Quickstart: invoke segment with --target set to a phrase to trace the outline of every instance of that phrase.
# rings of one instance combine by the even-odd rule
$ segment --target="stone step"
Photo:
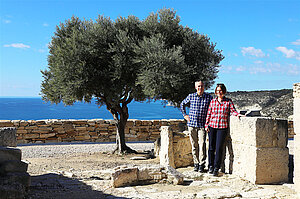
[[[7,146],[16,147],[17,145],[16,132],[16,128],[8,127],[3,127],[5,128],[0,128],[0,146]]]
[[[28,168],[28,164],[22,161],[14,160],[7,160],[9,161],[5,161],[1,163],[0,164],[0,175],[4,175],[5,173],[12,172],[26,172]]]
[[[5,147],[0,147],[0,163],[1,163],[8,160],[16,160],[21,161],[21,151],[20,149]]]
[[[23,199],[25,197],[26,193],[26,188],[20,184],[13,184],[1,185],[0,183],[0,198],[7,199]]]
[[[7,175],[1,176],[0,177],[0,186],[5,185],[7,185],[20,184],[26,188],[30,188],[29,187],[31,183],[30,175],[26,172],[9,172],[5,174]]]

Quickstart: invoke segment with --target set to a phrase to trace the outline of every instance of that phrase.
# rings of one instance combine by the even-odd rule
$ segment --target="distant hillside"
[[[261,91],[245,91],[229,92],[225,95],[232,99],[235,105],[238,110],[261,110],[261,114],[264,116],[269,116],[275,118],[281,118],[288,119],[289,116],[293,115],[293,99],[292,95],[293,91],[292,89],[281,89],[283,90]]]

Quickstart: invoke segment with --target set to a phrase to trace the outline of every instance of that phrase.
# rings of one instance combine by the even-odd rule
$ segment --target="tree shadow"
[[[88,185],[81,181],[75,178],[69,178],[65,176],[53,173],[41,175],[35,176],[31,176],[31,185],[28,191],[26,198],[29,199],[43,198],[44,199],[61,199],[59,198],[68,199],[80,199],[84,198],[95,199],[128,199],[125,197],[120,197],[107,194],[97,190],[93,190],[92,186]],[[92,179],[95,180],[102,180],[100,179]]]

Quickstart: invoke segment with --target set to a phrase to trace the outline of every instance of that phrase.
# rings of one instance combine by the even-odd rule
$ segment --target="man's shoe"
[[[218,169],[214,169],[213,174],[213,176],[218,176],[219,172],[218,173]]]
[[[211,165],[209,168],[209,172],[208,170],[209,174],[213,174],[214,169]]]
[[[204,167],[205,166],[200,165],[198,170],[200,173],[204,173],[205,172]]]
[[[194,164],[194,171],[197,172],[199,168],[199,164]]]

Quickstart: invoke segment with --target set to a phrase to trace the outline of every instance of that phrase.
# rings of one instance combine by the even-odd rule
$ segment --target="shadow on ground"
[[[294,171],[294,155],[291,155],[290,153],[289,158],[289,165],[288,163],[289,168],[288,181],[289,183],[293,183]]]
[[[61,199],[59,198],[68,199],[80,199],[84,198],[95,199],[127,199],[123,197],[119,197],[103,193],[102,191],[93,190],[92,187],[79,180],[75,178],[69,178],[58,174],[50,173],[42,175],[35,176],[31,176],[31,185],[28,192],[27,199],[34,199],[38,198],[47,199]]]

